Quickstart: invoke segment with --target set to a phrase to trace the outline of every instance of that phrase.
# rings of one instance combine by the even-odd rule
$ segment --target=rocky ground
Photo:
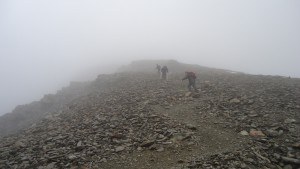
[[[161,81],[156,74],[138,73],[120,73],[112,75],[100,75],[91,85],[90,93],[74,100],[63,109],[51,114],[41,121],[24,130],[20,134],[2,138],[0,145],[0,168],[37,168],[41,169],[60,168],[93,168],[164,169],[226,168],[230,169],[237,168],[253,169],[257,168],[272,169],[287,169],[300,168],[300,80],[298,79],[270,76],[257,76],[251,75],[214,72],[198,72],[197,86],[202,90],[198,93],[187,93],[186,88],[186,82],[182,83],[181,79],[183,75],[174,73],[170,75],[168,81]]]
[[[31,103],[24,105],[20,105],[16,107],[13,111],[2,116],[0,116],[0,137],[6,136],[18,133],[22,129],[26,128],[39,121],[52,112],[56,112],[60,110],[70,103],[75,99],[85,94],[90,92],[89,82],[71,82],[69,86],[64,88],[60,90],[55,94],[49,94],[45,95],[40,101],[35,101]]]

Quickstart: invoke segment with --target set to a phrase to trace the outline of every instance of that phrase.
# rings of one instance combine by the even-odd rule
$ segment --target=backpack
[[[165,66],[163,66],[161,70],[162,73],[167,73],[168,72],[168,68]]]
[[[187,72],[187,76],[190,77],[194,78],[195,80],[196,78],[196,74],[193,72]]]

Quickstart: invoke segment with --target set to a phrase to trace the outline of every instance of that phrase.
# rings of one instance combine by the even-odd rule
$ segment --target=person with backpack
[[[181,80],[183,81],[187,79],[188,79],[189,82],[188,87],[188,88],[191,93],[192,89],[191,90],[192,86],[196,92],[198,92],[198,88],[197,90],[195,83],[196,83],[196,74],[193,72],[185,72],[185,77]]]
[[[157,64],[156,67],[157,70],[159,75],[160,75],[161,67],[161,66]]]
[[[162,77],[163,80],[166,80],[167,78],[168,69],[167,66],[163,66],[161,69]]]

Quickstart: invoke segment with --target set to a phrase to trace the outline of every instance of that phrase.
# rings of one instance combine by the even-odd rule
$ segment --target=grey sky
[[[23,104],[41,98],[43,94],[55,91],[72,80],[85,79],[91,79],[99,72],[110,72],[111,68],[117,65],[128,63],[133,60],[149,58],[158,59],[176,59],[183,62],[200,64],[200,65],[234,70],[257,74],[268,74],[300,77],[300,1],[296,0],[196,0],[111,0],[107,1],[95,0],[0,0],[0,73],[1,79],[0,94],[0,115],[9,111],[17,104]]]

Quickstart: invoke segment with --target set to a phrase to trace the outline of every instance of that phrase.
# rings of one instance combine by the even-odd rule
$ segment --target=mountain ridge
[[[0,144],[0,168],[7,168],[148,168],[257,168],[296,167],[299,162],[299,138],[300,83],[299,79],[294,79],[271,76],[250,75],[217,70],[211,71],[195,70],[197,75],[197,85],[201,89],[200,93],[188,93],[186,85],[180,81],[184,74],[181,70],[170,74],[167,81],[160,79],[153,64],[153,71],[141,72],[137,69],[108,75],[99,75],[96,80],[87,84],[87,89],[60,110],[52,113],[27,129],[23,130],[18,134],[2,138]]]

